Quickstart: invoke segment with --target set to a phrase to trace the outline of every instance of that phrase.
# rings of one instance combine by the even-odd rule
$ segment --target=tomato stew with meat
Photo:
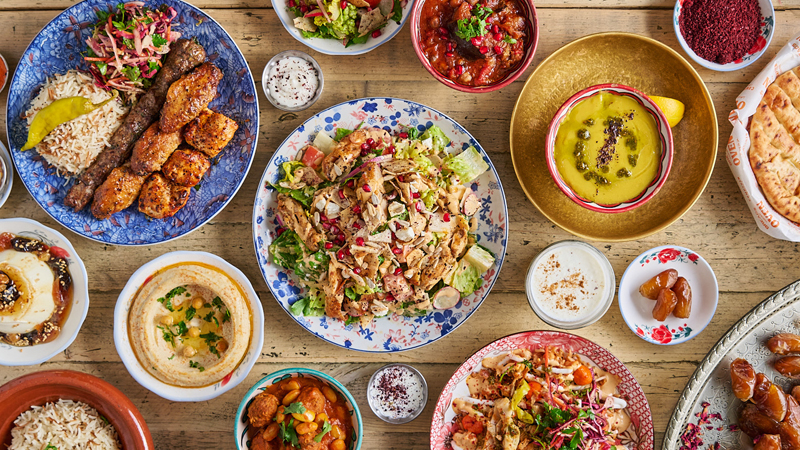
[[[441,74],[456,83],[467,86],[489,86],[503,80],[522,63],[529,41],[532,37],[520,0],[484,0],[480,3],[460,0],[425,0],[420,17],[420,47],[433,68]]]
[[[317,379],[309,377],[296,377],[285,379],[268,387],[254,398],[247,409],[251,439],[250,450],[296,449],[301,450],[344,450],[352,448],[353,438],[353,429],[352,420],[345,399],[327,384]]]

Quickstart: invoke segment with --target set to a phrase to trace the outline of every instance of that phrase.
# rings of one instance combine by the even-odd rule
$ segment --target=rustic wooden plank
[[[675,3],[669,0],[566,0],[562,2],[557,0],[543,0],[535,2],[537,9],[550,8],[592,8],[615,9],[673,9]],[[29,10],[62,10],[75,4],[77,0],[36,0],[32,1],[18,0],[3,0],[0,4],[0,11]],[[244,9],[271,8],[273,3],[269,0],[198,0],[190,2],[201,9]],[[773,7],[777,10],[800,9],[800,0],[778,0]],[[110,0],[110,4],[115,2]]]
[[[157,448],[173,448],[178,441],[185,448],[229,449],[233,447],[233,423],[238,405],[248,389],[261,378],[272,372],[299,364],[258,363],[246,379],[236,388],[209,402],[191,403],[170,402],[151,393],[136,383],[127,373],[121,363],[86,363],[52,362],[43,364],[40,369],[68,369],[86,372],[104,379],[123,391],[142,413],[152,433]],[[390,425],[373,416],[366,399],[366,386],[370,376],[380,367],[381,363],[357,364],[329,364],[307,363],[302,366],[328,373],[344,384],[355,398],[363,417],[365,434],[363,449],[416,450],[429,448],[429,431],[433,412],[439,394],[459,364],[414,364],[425,377],[429,387],[429,397],[427,405],[420,417],[405,425]],[[683,362],[630,364],[629,367],[645,390],[651,406],[658,447],[679,391],[694,370],[693,364]],[[24,368],[9,368],[0,371],[0,384],[32,371]]]
[[[417,59],[410,41],[408,27],[389,42],[367,54],[343,58],[318,54],[292,38],[281,25],[275,13],[269,9],[246,10],[215,10],[207,11],[226,28],[239,46],[247,59],[257,82],[266,63],[271,56],[286,49],[297,49],[310,52],[322,65],[326,80],[382,82],[386,80],[415,82],[433,80]],[[528,75],[541,60],[562,46],[587,34],[609,31],[629,32],[648,36],[663,42],[686,57],[680,48],[673,30],[671,10],[615,10],[554,8],[540,10],[541,35],[533,65],[527,70]],[[1,13],[0,23],[8,23],[11,30],[0,44],[0,50],[13,68],[27,45],[35,35],[58,11],[47,10],[43,11],[10,11]],[[796,32],[794,25],[797,15],[796,11],[778,11],[776,15],[775,36],[762,61],[735,72],[714,72],[692,63],[706,82],[749,82]],[[455,92],[441,85],[436,96],[445,101]],[[496,94],[476,95],[471,97],[493,99]],[[391,91],[382,93],[408,97],[407,93]],[[328,94],[324,94],[318,105],[327,105]],[[520,82],[507,90],[521,90]],[[387,72],[391,66],[391,76]]]

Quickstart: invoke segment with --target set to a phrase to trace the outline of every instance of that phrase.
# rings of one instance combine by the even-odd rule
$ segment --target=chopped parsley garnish
[[[492,10],[476,4],[472,11],[472,16],[467,19],[459,19],[457,22],[457,29],[455,33],[459,38],[467,40],[487,34],[487,24],[485,19],[492,14]]]
[[[191,306],[187,309],[185,319],[187,321],[189,321],[195,316],[196,312],[195,308]]]
[[[231,320],[231,315],[230,311],[226,308],[223,318],[223,323],[225,323]],[[217,324],[218,326],[220,325],[218,324]]]
[[[280,424],[279,432],[279,436],[283,442],[287,442],[291,445],[296,448],[300,448],[299,439],[297,434],[293,425],[295,419],[291,418],[287,427],[285,423]]]
[[[172,299],[176,296],[186,292],[185,287],[179,286],[174,288],[168,292],[165,296],[157,299],[158,302],[162,303],[167,310],[173,312],[175,311],[174,307],[172,303]]]
[[[199,372],[202,372],[206,369],[198,363],[190,360],[189,363],[189,367],[191,368],[195,368],[199,370]]]
[[[526,360],[522,362],[523,365],[527,367],[530,371],[533,371],[534,369],[532,362],[528,360]]]
[[[221,297],[215,297],[212,302],[212,306],[216,309],[221,310],[222,307],[224,307],[224,304],[220,298]]]
[[[166,44],[167,40],[157,33],[152,34],[152,41],[154,46],[156,47],[160,47]]]
[[[209,322],[211,321],[214,316],[214,311],[210,311],[203,319],[204,321]]]
[[[48,443],[44,450],[58,450],[58,448],[52,445],[48,442]]]
[[[332,425],[327,421],[326,420],[323,424],[321,431],[317,435],[314,439],[315,442],[320,443],[321,443],[322,439],[323,439],[324,435],[331,431],[332,427]]]
[[[157,328],[161,330],[163,339],[174,347],[175,347],[174,334],[168,329],[162,326],[158,325]]]
[[[203,339],[204,339],[205,343],[210,347],[215,343],[221,339],[223,338],[213,332],[209,332],[205,334],[201,334],[199,337]]]
[[[505,37],[504,35],[503,41],[509,44],[513,44],[512,45],[517,43],[517,40],[508,35],[506,35]]]
[[[157,328],[162,331],[162,336],[164,340],[172,345],[172,347],[175,347],[175,337],[180,337],[189,331],[184,321],[180,321],[177,325],[171,326],[166,326],[157,325]],[[173,329],[177,327],[177,331]]]
[[[168,358],[168,360],[172,360],[175,356],[175,354],[174,354]]]
[[[305,413],[307,409],[304,406],[301,402],[294,402],[289,405],[289,406],[285,408],[284,414],[288,415],[289,414],[295,414],[293,413],[301,414]]]

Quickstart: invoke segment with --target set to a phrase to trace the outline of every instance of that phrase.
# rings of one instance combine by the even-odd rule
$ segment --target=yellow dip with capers
[[[165,383],[183,387],[201,387],[216,383],[235,370],[246,355],[250,342],[253,324],[249,303],[244,292],[239,284],[218,268],[199,263],[182,263],[164,268],[149,278],[136,294],[128,316],[129,336],[132,347],[140,364],[154,377]]]
[[[558,128],[554,149],[554,158],[559,174],[575,193],[584,199],[603,205],[614,205],[634,199],[647,189],[657,176],[662,147],[657,123],[649,112],[633,98],[606,91],[601,92],[576,104]]]

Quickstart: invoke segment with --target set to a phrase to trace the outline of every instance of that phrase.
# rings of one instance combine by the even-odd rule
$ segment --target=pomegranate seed
[[[327,242],[324,244],[326,249],[331,249],[333,247],[333,243],[329,242]]]
[[[288,3],[287,3],[290,8],[292,8],[296,7],[296,2],[293,0],[289,0]]]
[[[405,177],[402,175],[400,175],[396,178],[401,182],[405,182]]]
[[[337,253],[337,259],[342,260],[344,259],[344,251],[340,249]]]
[[[385,301],[391,302],[395,301],[395,299],[393,295],[388,293],[384,300]]]
[[[419,192],[415,192],[413,193],[412,194],[412,198],[416,199],[420,198],[421,194]]]
[[[398,138],[399,137],[402,139],[407,139],[408,137],[408,133],[406,132],[402,132],[398,134]]]
[[[369,147],[374,148],[375,144],[375,142],[373,138],[368,138],[366,142],[366,143]]]
[[[337,235],[341,234],[340,233],[340,231],[338,227],[336,226],[331,226],[330,230],[332,234]]]
[[[463,75],[464,67],[461,65],[457,66],[456,65],[456,70],[458,75],[460,76],[462,73]]]
[[[287,228],[279,227],[276,229],[276,233],[278,237],[279,236],[285,232]]]
[[[321,222],[325,223],[328,222],[328,218],[324,215],[321,215],[320,218]]]
[[[394,232],[391,233],[392,240],[397,240],[397,238]]]
[[[359,274],[363,271],[362,270],[360,267],[355,267],[353,270],[354,273],[358,275]]]
[[[341,190],[338,190],[338,195],[340,199],[344,199],[345,198],[345,194],[344,194],[343,190],[339,189]]]
[[[370,150],[370,145],[367,143],[365,143],[361,145],[361,149],[362,151],[367,150],[367,151]]]
[[[454,56],[454,52],[450,51],[449,51],[445,53],[445,56],[448,57],[452,57]]]
[[[394,154],[396,150],[395,146],[394,145],[390,145],[387,150],[389,154]]]
[[[308,7],[305,5],[301,5],[300,8],[302,13],[306,13],[308,11]]]
[[[347,181],[346,185],[350,188],[354,188],[354,181],[355,180],[351,179]]]
[[[494,49],[494,53],[498,54],[502,54],[503,53],[503,49],[499,46],[494,46],[493,51]]]
[[[343,244],[346,238],[344,234],[340,234],[337,238],[339,240],[340,240]]]
[[[487,23],[491,23],[495,20],[493,16],[490,16],[485,19],[485,20]]]
[[[454,50],[452,42],[448,42],[447,45],[447,50],[451,52]]]
[[[424,204],[420,201],[421,202],[416,202],[415,207],[418,212],[420,212],[424,211]]]
[[[394,275],[401,275],[403,272],[402,268],[398,267],[397,267],[394,272]]]
[[[494,40],[499,42],[500,41],[503,39],[503,35],[501,33],[497,32],[496,31],[493,35]]]
[[[480,53],[482,54],[486,54],[489,50],[487,46],[481,46],[479,49]]]
[[[362,187],[362,189],[366,192],[371,192],[371,189],[369,185],[368,184],[364,184]]]
[[[360,150],[360,156],[365,156],[369,154],[369,150],[363,150],[365,149]]]
[[[381,30],[376,30],[371,34],[372,38],[378,38],[382,34]]]
[[[401,254],[403,249],[396,247],[392,249],[392,252],[397,255]]]
[[[355,222],[351,225],[355,228],[360,230],[363,227],[357,222]]]
[[[500,27],[496,24],[495,23],[492,27],[493,34],[494,33],[500,33]]]
[[[445,213],[443,216],[444,223],[445,222],[450,222],[451,218],[449,213]]]
[[[448,30],[444,27],[440,27],[439,30],[440,34],[444,37],[448,36]]]
[[[476,47],[480,45],[483,39],[482,36],[479,36],[471,38],[470,43],[471,41],[472,45],[476,46]]]
[[[356,240],[357,245],[362,246],[364,245],[364,241],[363,237],[358,237]]]
[[[323,223],[322,225],[324,229],[329,230],[330,230],[331,226],[329,223]]]
[[[353,208],[353,213],[355,214],[359,214],[361,211],[361,207],[358,205],[354,205]]]
[[[340,8],[343,10],[347,8],[348,4],[349,3],[345,0],[342,0],[340,3]]]
[[[351,252],[349,248],[349,247],[344,249],[344,253],[348,256],[351,256]]]

